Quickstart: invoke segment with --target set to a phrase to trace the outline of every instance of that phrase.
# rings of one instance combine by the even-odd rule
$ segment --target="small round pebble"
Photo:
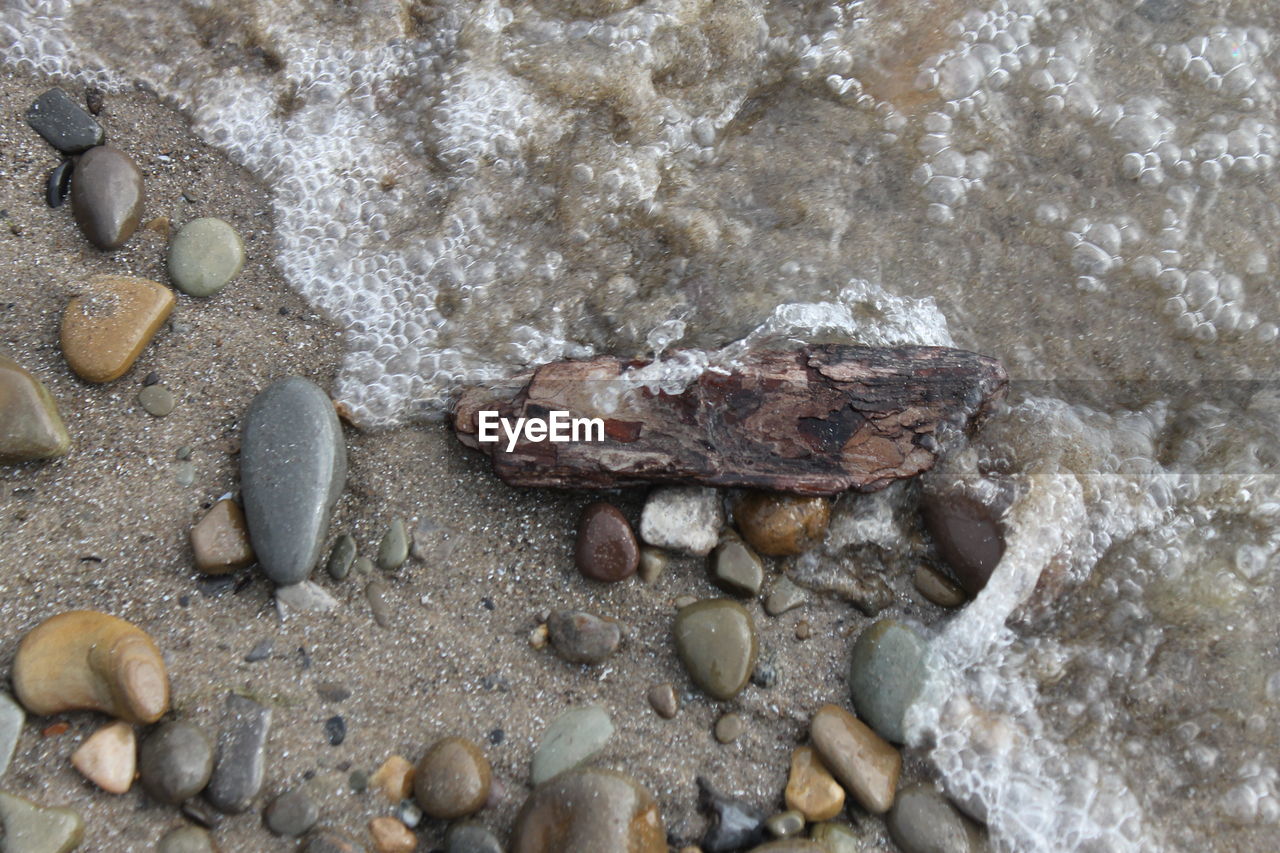
[[[766,820],[766,827],[772,836],[779,839],[793,837],[802,832],[805,826],[805,816],[797,810],[789,810],[774,815]]]
[[[214,295],[239,274],[245,261],[245,250],[239,234],[228,223],[216,218],[208,217],[193,220],[181,228],[170,244],[168,258],[168,270],[170,278],[178,289],[191,296],[206,297]]]
[[[740,737],[745,730],[745,723],[739,714],[731,712],[720,717],[715,724],[714,733],[716,740],[722,744],[728,744]]]
[[[630,524],[620,510],[608,502],[598,501],[589,505],[583,510],[578,524],[575,557],[576,565],[584,577],[592,580],[609,583],[623,580],[636,573],[639,563],[639,546]]]
[[[679,697],[673,685],[669,682],[651,685],[647,693],[648,701],[655,712],[664,719],[673,719],[679,711]]]
[[[375,848],[378,853],[412,853],[417,847],[417,839],[413,832],[403,823],[395,818],[384,816],[372,819],[369,824],[369,833],[373,839]]]
[[[491,767],[478,746],[465,738],[451,737],[440,740],[432,746],[418,763],[415,773],[415,798],[426,814],[437,819],[450,820],[470,815],[482,808],[489,794],[491,785]]]
[[[205,829],[194,826],[182,826],[169,831],[157,842],[156,853],[216,853],[216,848],[210,835]]]
[[[319,819],[319,807],[303,790],[299,789],[284,793],[274,799],[265,811],[265,821],[269,830],[276,835],[287,837],[299,837],[312,828]]]
[[[795,638],[802,641],[809,639],[812,634],[812,628],[810,624],[807,620],[803,620],[798,622],[795,628]]]
[[[326,720],[324,726],[325,732],[328,742],[333,746],[339,746],[345,741],[347,730],[346,724],[344,718],[338,714]]]
[[[143,388],[139,393],[137,397],[139,404],[151,415],[155,417],[164,417],[171,413],[176,408],[176,400],[172,392],[163,385],[150,385]]]
[[[213,745],[202,729],[188,722],[167,722],[157,727],[144,739],[139,752],[139,771],[141,784],[153,799],[172,805],[179,804],[202,791],[212,775],[214,756]]]
[[[560,611],[551,615],[548,626],[551,643],[559,656],[568,662],[593,665],[602,663],[616,651],[622,639],[620,624],[615,620],[579,611]]]

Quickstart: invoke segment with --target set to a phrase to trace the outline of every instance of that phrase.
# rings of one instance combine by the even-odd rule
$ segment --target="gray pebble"
[[[337,607],[338,601],[323,588],[311,581],[305,581],[300,583],[284,586],[278,586],[275,591],[275,600],[282,619],[292,613],[328,612]]]
[[[384,628],[390,628],[393,621],[394,609],[389,599],[389,589],[386,583],[378,579],[374,579],[365,587],[365,592],[375,623]]]
[[[264,817],[267,827],[276,835],[288,837],[298,837],[304,834],[315,825],[319,818],[319,808],[304,790],[299,789],[284,793],[274,799],[265,811]]]
[[[770,816],[766,821],[766,828],[774,838],[787,838],[795,836],[802,832],[806,822],[803,814],[796,810],[790,810]]]
[[[583,708],[575,708],[564,712],[549,725],[533,757],[531,768],[531,781],[537,785],[566,770],[581,765],[602,749],[612,736],[614,729],[610,715],[602,706],[593,705]]]
[[[203,730],[191,722],[165,722],[152,731],[140,745],[138,765],[140,780],[144,788],[153,799],[175,806],[200,793],[209,781],[213,767],[213,745]]]
[[[357,555],[357,547],[354,539],[351,535],[343,533],[336,539],[327,562],[327,570],[331,578],[338,581],[344,580],[349,575]]]
[[[176,406],[176,400],[172,392],[162,385],[150,385],[143,388],[139,393],[137,397],[139,404],[151,415],[155,417],[164,417],[171,413]]]
[[[245,662],[253,663],[261,661],[267,658],[272,654],[274,644],[272,639],[264,639],[255,645],[251,651],[246,654],[244,658]]]
[[[189,461],[181,461],[175,467],[175,478],[179,485],[186,487],[193,486],[196,476],[195,465]]]
[[[725,714],[718,719],[714,727],[714,735],[717,741],[722,744],[730,744],[739,738],[745,730],[745,723],[739,714],[731,712]]]
[[[181,228],[170,243],[167,266],[170,278],[178,289],[191,296],[206,297],[216,294],[240,272],[246,259],[243,242],[234,228],[222,220],[210,216],[189,222]]]
[[[395,518],[380,542],[377,557],[377,566],[384,571],[394,571],[400,568],[408,558],[409,550],[409,540],[408,531],[403,519]]]
[[[721,588],[732,594],[745,597],[754,597],[759,594],[764,580],[764,571],[763,562],[747,544],[736,537],[730,537],[717,546],[711,560],[713,580]]]
[[[446,853],[503,853],[503,847],[494,834],[486,827],[478,822],[467,821],[453,824],[446,833],[444,841]]]
[[[157,842],[156,853],[215,853],[216,849],[212,839],[207,830],[196,826],[182,826],[169,831]]]
[[[54,148],[66,154],[80,153],[103,143],[106,134],[100,124],[83,108],[60,88],[52,88],[35,100],[28,109],[26,118],[30,126],[35,130]]]
[[[882,737],[894,743],[904,743],[903,720],[907,710],[920,693],[925,679],[924,658],[927,647],[925,641],[916,631],[905,624],[891,619],[883,619],[866,628],[855,641],[852,651],[849,682],[853,704],[858,716]]]
[[[779,577],[773,586],[765,603],[765,609],[769,616],[777,616],[803,605],[807,599],[806,592],[784,575]]]
[[[641,547],[640,552],[638,574],[644,583],[651,586],[655,585],[665,571],[669,563],[669,558],[665,551],[655,547],[646,545]]]
[[[985,849],[979,827],[963,815],[940,793],[931,785],[915,784],[898,791],[892,808],[886,816],[885,822],[891,838],[903,853],[971,853]]]
[[[559,611],[552,614],[547,624],[552,644],[561,658],[572,663],[600,664],[615,652],[621,641],[621,629],[618,622],[580,611]]]
[[[423,818],[423,811],[412,799],[405,799],[400,802],[396,809],[395,816],[403,823],[411,829],[416,828],[421,822]]]
[[[0,691],[0,779],[2,779],[9,765],[15,750],[25,719],[25,714],[21,706],[5,692]]]
[[[374,572],[375,567],[373,562],[369,557],[361,556],[355,559],[351,570],[356,574],[366,576]]]
[[[265,748],[273,714],[271,709],[242,696],[230,694],[227,699],[229,718],[220,736],[214,771],[205,795],[210,803],[224,813],[237,814],[248,810],[262,787],[265,770]]]

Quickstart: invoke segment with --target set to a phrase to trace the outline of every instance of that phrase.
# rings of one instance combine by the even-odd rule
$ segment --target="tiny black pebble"
[[[344,742],[346,735],[346,726],[345,721],[342,716],[333,716],[326,721],[324,726],[329,742],[332,746],[339,746]]]
[[[305,647],[299,647],[298,652],[300,657],[301,667],[304,669],[309,669],[312,663],[311,658]]]
[[[289,309],[285,306],[281,306],[278,311],[279,315],[283,316],[287,316],[289,313]]]
[[[481,603],[485,610],[491,611],[495,610],[495,604],[491,598],[486,596],[482,599]]]
[[[500,728],[494,728],[488,735],[489,742],[493,745],[501,744],[505,739],[505,732]]]
[[[304,780],[309,781],[315,778],[317,772],[313,770],[306,770],[303,775]]]
[[[143,381],[144,387],[148,387],[156,384],[160,382],[160,378],[158,373],[154,371],[147,373]]]
[[[178,599],[178,603],[180,607],[185,608],[189,606],[191,601],[189,595],[181,595]]]

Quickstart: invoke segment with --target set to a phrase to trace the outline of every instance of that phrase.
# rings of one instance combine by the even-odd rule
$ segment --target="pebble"
[[[678,611],[693,604],[696,604],[699,600],[696,596],[689,594],[683,594],[674,598],[673,605]]]
[[[393,622],[394,608],[389,598],[390,590],[386,583],[378,579],[374,579],[365,586],[365,595],[370,607],[373,618],[376,624],[383,628],[390,628]]]
[[[335,715],[325,721],[324,727],[326,738],[331,746],[339,746],[345,741],[347,730],[345,719],[339,715]]]
[[[830,503],[827,499],[765,492],[750,492],[734,506],[734,522],[744,539],[760,553],[769,556],[795,556],[803,553],[819,543],[825,535],[830,518]]]
[[[30,126],[57,150],[65,154],[76,154],[102,144],[105,137],[104,129],[87,111],[61,89],[55,87],[42,94],[28,108],[26,119]]]
[[[397,804],[413,795],[414,768],[412,764],[400,755],[392,755],[384,761],[369,779],[369,784],[381,791],[392,804]]]
[[[711,487],[688,486],[657,487],[650,492],[643,509],[639,533],[645,543],[656,547],[698,556],[705,556],[717,545],[725,520],[723,505],[719,491]]]
[[[346,835],[330,829],[322,829],[311,833],[304,840],[299,853],[367,853],[367,848]]]
[[[395,811],[395,817],[407,826],[411,828],[415,828],[421,824],[424,814],[423,812],[412,799],[407,799],[400,802]]]
[[[803,641],[809,639],[812,635],[812,625],[806,620],[800,620],[795,627],[794,634],[797,640]]]
[[[801,606],[807,601],[807,592],[784,575],[775,581],[765,602],[765,611],[771,616],[777,616]]]
[[[181,826],[167,832],[158,842],[156,848],[156,853],[217,853],[217,849],[208,831],[200,827],[192,826]]]
[[[503,847],[493,832],[483,825],[473,821],[466,821],[451,825],[445,835],[444,842],[444,853],[504,853]]]
[[[250,543],[244,514],[238,502],[230,497],[216,502],[206,514],[190,531],[190,540],[196,569],[205,575],[223,575],[235,572],[251,564],[254,560],[254,553]]]
[[[99,115],[104,106],[104,97],[105,93],[99,88],[95,86],[90,86],[86,88],[85,98],[87,107],[90,113],[95,116]]]
[[[70,447],[70,438],[58,411],[56,403],[43,384],[34,375],[0,352],[0,462],[17,462],[52,458],[64,455]]]
[[[1004,540],[995,511],[979,501],[960,495],[945,495],[925,493],[921,506],[922,518],[939,554],[952,570],[960,584],[971,595],[975,595],[983,589],[1004,553]]]
[[[601,853],[605,851],[625,851],[629,853],[667,853],[666,835],[657,803],[648,791],[625,773],[594,767],[584,767],[562,773],[534,789],[517,816],[512,836],[511,853]]]
[[[436,742],[416,765],[414,790],[417,803],[428,816],[446,821],[471,815],[483,807],[489,795],[492,781],[490,765],[478,746],[469,740],[458,737],[449,737]]]
[[[67,303],[61,320],[60,341],[62,352],[72,370],[83,380],[104,384],[120,377],[128,371],[171,313],[175,302],[173,291],[151,280],[128,276],[98,275],[90,278]]]
[[[898,795],[893,808],[885,818],[886,827],[892,840],[903,853],[975,853],[985,849],[981,832],[977,825],[964,816],[940,793],[931,785],[915,784],[904,788]]]
[[[189,487],[193,485],[195,481],[195,467],[193,463],[188,461],[181,461],[175,467],[175,481],[180,485],[184,487]]]
[[[692,681],[707,694],[721,701],[732,699],[746,686],[755,666],[758,650],[755,627],[751,616],[742,605],[728,599],[708,599],[681,609],[676,616],[674,630],[676,650]]]
[[[164,417],[171,413],[176,408],[176,399],[173,393],[167,388],[161,385],[150,385],[142,389],[136,398],[146,412],[154,417]]]
[[[274,646],[273,640],[268,638],[261,641],[254,646],[244,657],[244,661],[250,663],[259,662],[268,658],[272,654]]]
[[[559,715],[548,727],[532,758],[531,779],[535,786],[566,770],[579,766],[587,761],[602,749],[615,732],[609,713],[601,705],[592,705],[587,707],[570,709]]]
[[[102,145],[91,149],[81,156],[76,166],[71,188],[71,203],[76,222],[88,240],[100,249],[114,249],[123,245],[136,230],[142,217],[144,205],[143,175],[130,157],[116,148]]]
[[[226,701],[229,718],[219,738],[215,766],[205,796],[214,807],[226,814],[237,814],[248,810],[261,790],[265,771],[265,748],[273,714],[272,709],[237,694],[229,694]]]
[[[798,811],[810,822],[828,821],[837,816],[844,807],[846,792],[826,768],[815,750],[809,747],[799,747],[792,752],[789,776],[784,795],[788,809]]]
[[[384,571],[394,571],[400,568],[408,558],[410,545],[408,532],[404,519],[396,518],[392,522],[380,542],[377,557],[377,567]]]
[[[759,844],[765,840],[766,832],[763,813],[744,802],[727,796],[715,789],[706,779],[699,777],[697,781],[699,792],[699,807],[710,815],[710,820],[700,844],[706,853],[726,853]]]
[[[70,808],[45,808],[23,798],[0,792],[0,825],[3,829],[2,841],[4,853],[68,853],[79,846],[84,839],[85,827],[82,817]]]
[[[669,558],[664,550],[646,545],[640,548],[639,557],[638,572],[641,579],[646,585],[652,586],[657,583],[669,564]]]
[[[74,161],[70,159],[65,159],[52,169],[47,179],[46,186],[46,203],[49,208],[54,209],[61,207],[66,201],[69,196],[71,182],[74,170]]]
[[[279,795],[269,804],[264,813],[264,820],[269,830],[277,836],[292,837],[300,837],[310,830],[317,822],[320,816],[319,807],[303,789],[296,789]]]
[[[863,808],[874,814],[883,814],[892,806],[902,762],[900,753],[862,722],[838,706],[826,704],[815,713],[810,725],[811,740],[823,763],[844,788]]]
[[[549,640],[549,629],[544,622],[531,630],[528,639],[530,647],[536,650],[540,650],[546,646]]]
[[[357,547],[354,538],[350,535],[345,533],[338,536],[334,543],[326,565],[327,571],[331,578],[337,581],[345,580],[349,575],[357,555]]]
[[[758,595],[764,582],[764,569],[763,562],[748,545],[735,536],[726,538],[715,550],[711,558],[712,578],[718,586],[731,594],[752,598]]]
[[[575,556],[576,565],[583,576],[592,580],[609,583],[623,580],[635,574],[639,565],[639,547],[630,524],[618,507],[603,501],[597,501],[587,506],[582,512],[578,523]]]
[[[278,612],[283,620],[293,613],[305,613],[328,612],[334,610],[338,605],[337,599],[321,586],[309,580],[285,586],[277,586],[275,590],[275,600]]]
[[[756,666],[751,675],[751,682],[762,689],[770,689],[774,687],[778,680],[778,671],[776,666],[772,659],[767,660],[762,658],[758,661]]]
[[[673,685],[669,681],[652,685],[647,692],[647,699],[654,711],[663,719],[671,719],[675,717],[680,708],[679,697]]]
[[[343,490],[346,477],[346,452],[342,430],[333,406],[325,392],[309,380],[295,376],[275,381],[255,397],[244,418],[240,462],[243,503],[254,551],[265,576],[283,587],[306,580],[317,562],[327,532],[330,510]]]
[[[968,600],[963,589],[940,572],[927,564],[917,564],[913,578],[915,588],[926,599],[939,607],[950,608],[960,607]]]
[[[352,565],[352,570],[356,575],[365,576],[372,574],[375,568],[373,561],[369,558],[364,556],[359,556],[354,561]]]
[[[717,741],[722,744],[728,744],[738,739],[745,732],[745,723],[739,714],[731,712],[720,717],[714,727],[714,735]]]
[[[602,663],[616,651],[622,639],[621,627],[616,620],[601,617],[580,611],[558,611],[552,614],[547,624],[552,645],[559,656],[568,662],[593,665]]]
[[[751,853],[827,853],[826,849],[817,843],[810,840],[800,839],[783,839],[761,845],[752,849]]]
[[[907,710],[920,693],[925,679],[924,658],[927,647],[925,641],[913,629],[893,619],[882,619],[864,630],[853,644],[850,669],[850,689],[853,706],[859,716],[882,737],[893,743],[904,743],[903,721]]]
[[[239,274],[245,262],[245,250],[241,238],[233,227],[221,219],[206,217],[190,221],[179,230],[170,243],[167,266],[170,279],[179,290],[193,297],[208,297],[217,293]]]
[[[818,844],[824,853],[861,853],[863,847],[859,837],[849,825],[829,821],[813,825],[810,830],[810,839]]]
[[[804,830],[806,821],[805,816],[797,810],[789,810],[770,816],[765,823],[768,831],[773,837],[781,839],[790,838],[797,835]]]
[[[413,853],[417,848],[417,838],[409,828],[399,820],[392,817],[382,816],[371,820],[369,824],[369,832],[374,842],[375,850],[379,853]]]
[[[0,691],[0,779],[2,779],[13,757],[25,720],[25,713],[20,705],[7,693]]]
[[[71,763],[80,774],[106,792],[117,795],[126,793],[131,787],[136,774],[137,754],[137,741],[132,725],[122,721],[116,721],[100,728],[87,738],[71,756]]]
[[[192,723],[175,721],[163,723],[151,731],[142,742],[139,755],[140,781],[149,796],[160,802],[176,805],[200,793],[208,783],[213,771],[214,748],[203,730]]]

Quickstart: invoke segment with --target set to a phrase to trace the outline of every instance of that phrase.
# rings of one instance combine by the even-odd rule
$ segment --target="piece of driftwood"
[[[709,368],[677,394],[656,393],[628,374],[647,364],[608,357],[546,364],[500,388],[467,388],[453,405],[453,427],[462,443],[490,454],[496,474],[510,485],[542,487],[607,488],[652,482],[737,486],[813,495],[832,495],[849,489],[872,491],[929,469],[949,434],[970,431],[1002,394],[1007,376],[998,361],[966,351],[935,347],[876,348],[819,344],[796,351],[770,351],[747,356],[732,372]],[[523,432],[512,443],[508,437],[518,418],[546,420],[554,410],[575,418],[600,418],[604,440],[558,442],[532,440]],[[508,422],[508,430],[498,429],[499,441],[480,441],[480,423],[493,423],[495,411]]]

